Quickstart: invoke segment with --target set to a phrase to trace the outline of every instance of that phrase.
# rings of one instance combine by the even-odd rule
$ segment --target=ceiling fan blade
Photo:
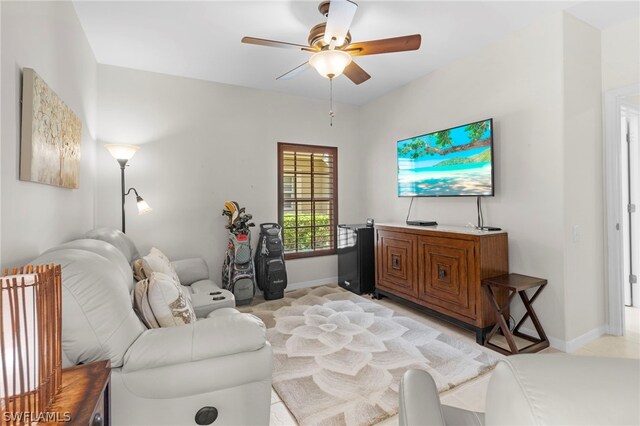
[[[306,62],[280,76],[275,79],[278,80],[287,80],[291,79],[295,77],[299,74],[305,71],[310,68],[309,62]]]
[[[372,77],[358,65],[353,61],[343,70],[344,75],[348,77],[352,82],[358,85],[366,81]]]
[[[318,49],[303,45],[293,43],[283,42],[265,39],[256,38],[252,37],[242,37],[242,43],[258,45],[263,46],[292,49],[312,52],[316,52]]]
[[[348,32],[357,9],[357,4],[349,0],[331,0],[329,7],[328,17],[325,30],[324,39],[325,43],[330,44],[332,39],[336,38],[335,46],[338,47],[344,44],[345,38]]]
[[[354,56],[359,56],[398,52],[416,50],[420,48],[421,42],[421,35],[419,34],[412,35],[392,38],[369,41],[354,43],[351,44],[344,50]]]

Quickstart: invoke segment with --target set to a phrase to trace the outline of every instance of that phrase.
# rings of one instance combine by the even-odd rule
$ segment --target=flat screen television
[[[444,197],[467,196],[494,196],[493,157],[493,118],[483,120],[403,140],[397,141],[397,163],[398,197]]]

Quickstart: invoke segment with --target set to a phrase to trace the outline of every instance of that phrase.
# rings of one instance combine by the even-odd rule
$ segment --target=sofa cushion
[[[112,367],[121,367],[125,352],[145,329],[133,310],[129,288],[130,284],[120,273],[116,272],[114,263],[103,256],[90,251],[77,249],[62,249],[49,251],[34,260],[32,264],[46,264],[53,263],[62,265],[62,344],[66,360],[74,365],[107,359],[111,360]]]
[[[148,287],[147,292],[148,302],[158,323],[162,327],[169,327],[193,323],[196,319],[195,313],[191,304],[183,292],[182,287],[178,284],[168,275],[158,272],[152,272],[148,281]]]
[[[178,284],[180,284],[180,280],[171,262],[165,254],[156,247],[151,248],[150,253],[142,258],[142,271],[144,272],[145,276],[150,278],[154,272],[161,273],[167,275]]]
[[[145,324],[147,328],[160,328],[160,325],[157,320],[150,305],[148,295],[149,279],[144,279],[137,282],[134,291],[134,309],[141,321]]]
[[[198,258],[191,258],[174,261],[173,260],[172,265],[178,276],[181,284],[186,286],[201,280],[207,280],[209,277],[209,271],[206,263],[202,258],[196,257]]]
[[[104,241],[93,239],[77,239],[51,248],[43,253],[48,253],[65,249],[76,249],[89,251],[95,253],[104,257],[114,264],[114,269],[121,273],[123,277],[129,285],[130,291],[133,287],[134,282],[131,268],[127,260],[120,250],[111,244]]]
[[[121,251],[130,264],[136,259],[140,257],[137,249],[133,241],[122,232],[116,229],[106,228],[97,228],[85,234],[85,238],[100,240],[104,241],[114,246]]]

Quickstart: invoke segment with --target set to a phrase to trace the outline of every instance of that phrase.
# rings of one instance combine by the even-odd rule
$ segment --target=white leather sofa
[[[400,388],[400,426],[496,425],[640,425],[640,360],[586,357],[563,354],[512,355],[498,363],[488,385],[486,400],[486,413],[477,413],[453,407],[441,405],[434,381],[426,371],[410,370],[403,375]]]
[[[210,279],[207,265],[202,258],[189,258],[171,262],[178,275],[185,294],[190,298],[197,317],[202,318],[206,317],[211,311],[225,307],[235,307],[235,298],[232,292],[222,289]],[[85,234],[85,238],[104,241],[116,247],[125,257],[130,265],[140,257],[139,251],[131,239],[119,230],[104,227],[95,229]],[[223,300],[213,300],[211,293],[216,293],[216,298],[223,297]]]
[[[215,407],[218,416],[213,425],[267,425],[269,421],[271,391],[272,353],[262,321],[252,315],[240,313],[233,308],[223,307],[212,311],[194,323],[170,328],[146,329],[132,309],[133,276],[130,261],[135,255],[128,239],[114,231],[117,238],[116,245],[96,239],[80,239],[52,248],[34,260],[33,264],[57,263],[62,265],[63,291],[62,324],[63,367],[107,359],[111,361],[111,412],[113,425],[194,425],[196,414],[202,407]],[[182,282],[198,282],[193,272],[177,268]]]

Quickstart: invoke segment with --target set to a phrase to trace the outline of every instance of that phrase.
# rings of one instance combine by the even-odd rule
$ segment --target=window
[[[278,210],[279,222],[283,228],[283,237],[286,259],[334,254],[336,250],[337,200],[337,148],[320,146],[278,143]]]

